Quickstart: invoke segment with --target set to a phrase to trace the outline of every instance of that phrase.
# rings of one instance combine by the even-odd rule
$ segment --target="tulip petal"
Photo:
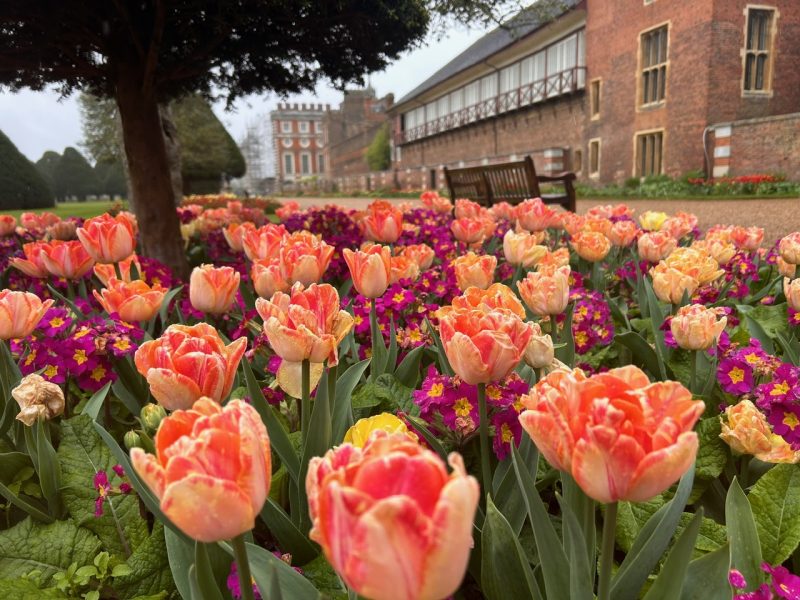
[[[167,410],[187,409],[191,408],[195,401],[203,395],[196,382],[186,376],[167,369],[151,368],[147,373],[147,380],[152,394],[159,403]]]
[[[255,514],[249,499],[241,489],[232,481],[225,481],[205,475],[195,474],[169,484],[166,488],[161,504],[162,511],[183,531],[192,538],[205,543],[231,539],[253,528],[255,524]]]
[[[165,486],[165,472],[155,456],[147,453],[139,447],[133,447],[130,452],[131,463],[136,472],[158,499],[163,498]]]
[[[585,493],[599,502],[608,503],[623,499],[628,499],[626,495],[637,468],[644,455],[644,451],[634,438],[624,435],[618,435],[616,431],[608,427],[596,426],[587,432],[587,437],[579,440],[576,445],[572,460],[572,474],[578,484]]]
[[[679,436],[676,443],[671,446],[649,454],[642,459],[631,480],[629,489],[623,499],[634,502],[646,501],[661,493],[678,480],[690,467],[695,460],[698,448],[698,438],[696,432],[685,432]]]

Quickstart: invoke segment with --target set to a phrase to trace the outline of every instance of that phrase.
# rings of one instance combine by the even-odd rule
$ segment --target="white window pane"
[[[451,113],[457,112],[463,108],[463,98],[464,90],[460,89],[450,94],[450,109]]]

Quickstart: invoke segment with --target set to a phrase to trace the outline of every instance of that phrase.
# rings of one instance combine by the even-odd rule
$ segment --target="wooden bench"
[[[514,205],[527,199],[539,197],[547,204],[558,204],[567,210],[575,212],[576,208],[575,190],[573,185],[576,175],[568,171],[554,176],[536,175],[532,158],[528,155],[524,160],[513,162],[456,169],[444,169],[446,179],[451,199],[466,198],[487,206],[504,201]],[[540,183],[558,182],[563,185],[564,194],[541,194]]]

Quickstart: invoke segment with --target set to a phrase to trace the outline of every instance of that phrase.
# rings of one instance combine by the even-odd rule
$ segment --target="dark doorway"
[[[436,169],[431,169],[430,172],[430,188],[433,190],[437,190],[438,188],[436,177]]]

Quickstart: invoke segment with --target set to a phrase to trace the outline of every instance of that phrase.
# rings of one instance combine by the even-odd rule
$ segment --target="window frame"
[[[291,120],[281,120],[281,133],[292,133],[292,124]]]
[[[298,123],[298,132],[304,134],[310,133],[310,122],[307,120],[299,120]]]
[[[311,175],[314,173],[311,154],[310,152],[300,152],[300,174],[303,176],[307,175]],[[307,171],[304,167],[304,157],[307,161],[308,168]]]
[[[740,90],[743,97],[771,97],[773,93],[774,71],[774,66],[776,58],[776,49],[775,40],[778,34],[778,21],[781,14],[776,6],[757,4],[747,4],[743,10],[744,19],[741,55],[742,62]],[[765,85],[763,89],[746,89],[746,69],[748,53],[748,35],[751,11],[766,11],[772,13],[767,33],[768,37],[766,50],[762,51],[767,57],[764,78]]]
[[[632,176],[641,179],[651,176],[656,176],[663,175],[665,171],[665,155],[667,134],[665,128],[658,128],[636,131],[633,136],[634,149],[633,150],[633,167]],[[659,166],[658,173],[645,174],[644,172],[640,173],[639,169],[641,158],[639,147],[640,138],[653,135],[661,135],[661,142],[659,154]]]
[[[599,178],[601,167],[602,147],[601,138],[597,137],[598,138],[590,138],[588,145],[588,161],[587,168],[589,177],[594,179]],[[597,168],[594,172],[592,169],[593,165],[592,154],[592,149],[595,142],[597,145]]]
[[[295,166],[294,155],[293,153],[285,152],[283,155],[283,162],[282,166],[283,170],[283,176],[290,175],[295,175]],[[286,168],[287,164],[287,158],[290,159],[288,164],[291,165],[291,169],[287,170]]]
[[[598,120],[601,114],[602,90],[602,78],[595,78],[589,81],[589,86],[590,120]],[[597,86],[597,90],[595,93],[595,83]],[[595,104],[597,108],[595,113]]]
[[[668,96],[668,87],[667,83],[669,78],[670,64],[670,52],[669,54],[671,31],[671,21],[666,21],[653,26],[639,32],[638,37],[636,84],[636,107],[637,111],[663,107],[666,104]],[[665,57],[664,61],[645,67],[643,58],[644,50],[644,37],[662,29],[666,29],[666,44]],[[664,94],[663,98],[658,99],[645,102],[645,89],[644,80],[645,70],[650,72],[657,71],[660,73],[663,68],[663,76],[661,86],[663,86]]]

